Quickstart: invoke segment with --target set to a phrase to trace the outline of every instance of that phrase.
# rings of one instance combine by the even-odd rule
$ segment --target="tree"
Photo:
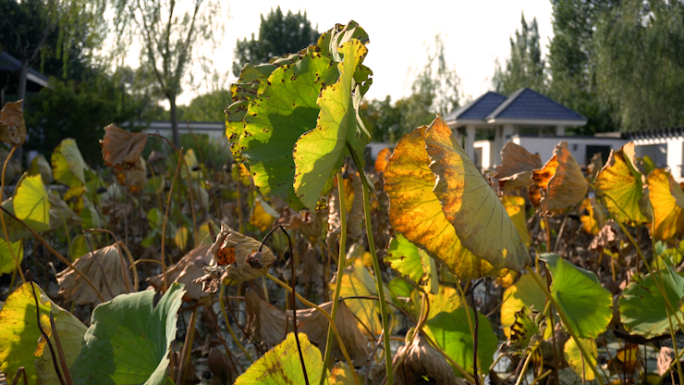
[[[545,64],[541,57],[538,28],[536,18],[533,19],[532,23],[528,26],[523,14],[521,18],[521,30],[515,32],[515,40],[510,38],[511,51],[510,56],[507,60],[505,70],[503,70],[497,60],[493,80],[492,78],[493,85],[496,91],[505,95],[509,95],[521,88],[526,87],[542,92],[545,90],[546,82],[544,70]]]
[[[229,90],[221,89],[195,97],[189,105],[181,108],[182,112],[181,119],[189,121],[220,122],[225,121],[225,115],[224,110],[226,106],[226,101],[231,99],[231,93]]]
[[[306,12],[294,14],[290,11],[285,16],[279,6],[275,10],[271,9],[266,18],[262,13],[258,39],[252,34],[251,39],[238,40],[235,50],[235,60],[233,64],[233,74],[238,78],[245,63],[259,63],[268,62],[271,58],[299,51],[317,42],[320,35],[316,28],[312,28],[311,23],[307,18]]]
[[[680,1],[652,0],[647,1],[625,0],[605,14],[598,22],[595,37],[597,48],[597,75],[599,91],[606,102],[615,105],[615,118],[624,130],[652,129],[684,124],[684,95],[681,91],[684,87],[684,24],[682,17],[684,13],[684,4]]]
[[[553,6],[553,27],[554,35],[549,47],[548,61],[551,78],[549,89],[549,96],[587,117],[587,125],[576,129],[577,133],[591,135],[597,132],[616,131],[617,125],[613,118],[613,109],[611,104],[604,101],[599,94],[596,74],[597,70],[596,47],[594,36],[595,28],[601,16],[614,6],[615,0],[552,0]]]
[[[205,42],[213,42],[214,33],[221,28],[217,23],[220,10],[218,2],[205,2],[205,0],[190,0],[181,3],[174,0],[136,0],[132,1],[117,0],[115,24],[118,38],[118,55],[125,55],[132,41],[131,36],[138,36],[141,47],[141,61],[154,75],[159,90],[169,102],[174,145],[181,145],[178,130],[178,108],[176,102],[177,97],[182,91],[181,82],[193,57],[193,48],[199,37]]]

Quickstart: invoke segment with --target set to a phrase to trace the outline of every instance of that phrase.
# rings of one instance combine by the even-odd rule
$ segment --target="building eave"
[[[528,119],[506,118],[494,118],[487,120],[487,124],[513,124],[520,125],[543,126],[564,126],[568,127],[579,126],[583,126],[587,124],[587,120],[566,120],[544,119]]]

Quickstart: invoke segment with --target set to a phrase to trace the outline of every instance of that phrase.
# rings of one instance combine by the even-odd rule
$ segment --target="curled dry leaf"
[[[153,163],[166,159],[166,156],[162,153],[158,151],[154,150],[153,150],[148,157],[148,161],[149,163]]]
[[[124,277],[119,252],[116,243],[89,253],[77,259],[74,264],[79,270],[85,274],[98,289],[107,302],[120,294],[128,292],[127,287],[132,289],[133,285],[128,275]],[[98,296],[83,278],[70,267],[56,274],[57,281],[61,289],[59,293],[68,301],[72,301],[77,305],[91,304],[96,305],[100,303]],[[123,269],[129,271],[127,264]],[[120,242],[121,248],[126,247]]]
[[[468,384],[462,379],[457,379],[451,366],[442,355],[429,344],[426,339],[419,334],[414,339],[410,345],[405,345],[400,348],[395,356],[395,361],[405,354],[404,358],[397,368],[395,378],[395,384],[400,385],[406,385],[420,383],[425,376],[429,378],[431,384],[444,385],[449,385],[453,384],[462,385]]]
[[[529,192],[529,197],[532,204],[544,213],[554,214],[578,203],[585,197],[588,187],[588,185],[580,168],[576,161],[567,148],[567,141],[562,141],[555,148],[552,158],[546,163],[542,169],[533,171],[532,182]]]
[[[130,168],[119,166],[114,166],[114,172],[117,179],[120,184],[128,188],[131,193],[141,192],[147,182],[147,170],[143,158],[139,157],[138,161],[132,166]]]
[[[266,274],[271,264],[277,259],[269,248],[265,246],[261,250],[261,256],[259,260],[260,266],[251,267],[247,257],[248,257],[259,249],[261,243],[253,238],[243,235],[230,228],[227,224],[222,223],[220,233],[217,235],[216,240],[210,247],[209,252],[212,256],[212,260],[210,266],[204,267],[205,275],[194,281],[201,284],[204,291],[212,292],[216,291],[221,281],[227,280],[238,281],[245,281],[254,279],[262,276]],[[225,260],[224,255],[230,255],[234,256],[234,262],[232,257],[229,262],[224,265],[218,263]]]
[[[102,148],[103,159],[106,165],[110,167],[120,167],[125,170],[133,168],[141,170],[141,154],[146,144],[148,135],[145,133],[132,133],[119,128],[111,124],[105,128],[105,134],[104,139],[99,142]]]
[[[605,248],[605,249],[609,249],[614,243],[620,241],[619,225],[612,220],[605,221],[607,222],[596,235],[592,241],[589,246],[589,250],[596,250],[600,251]]]
[[[211,294],[203,292],[200,284],[193,282],[197,279],[203,276],[204,272],[203,268],[211,263],[212,256],[209,252],[209,245],[202,245],[190,251],[176,263],[168,268],[166,273],[167,285],[174,283],[179,283],[183,284],[186,291],[183,298],[186,300],[197,300]],[[149,283],[159,290],[163,285],[163,275],[159,274],[148,278]]]
[[[284,311],[268,303],[262,299],[253,291],[248,289],[245,294],[245,299],[247,315],[246,330],[254,341],[258,341],[271,345],[276,345],[283,341],[287,333],[292,331],[292,311]],[[356,319],[351,311],[343,302],[339,302],[335,323],[346,349],[355,365],[364,365],[368,357],[367,340],[358,327]],[[297,310],[298,332],[306,334],[310,341],[324,352],[327,341],[327,335],[329,322],[322,314],[315,309]],[[334,359],[343,360],[344,358],[335,339],[331,355]],[[332,307],[332,301],[319,305],[324,310],[330,314]]]
[[[505,188],[507,190],[512,189],[517,190],[523,188],[529,187],[531,181],[532,171],[542,167],[542,162],[541,157],[537,154],[530,154],[524,147],[512,142],[507,142],[501,151],[501,165],[497,167],[497,171],[492,177],[498,179],[502,190]]]
[[[22,146],[26,140],[27,132],[22,109],[21,107],[23,100],[19,100],[18,102],[7,102],[0,112],[0,141],[11,145],[12,146]]]

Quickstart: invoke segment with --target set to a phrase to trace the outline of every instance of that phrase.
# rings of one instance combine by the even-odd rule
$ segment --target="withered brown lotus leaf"
[[[186,292],[183,298],[186,300],[198,300],[211,294],[203,291],[200,285],[194,281],[204,275],[203,267],[209,265],[212,259],[212,255],[209,251],[210,245],[202,245],[190,251],[180,260],[168,268],[166,275],[167,285],[174,283],[181,283],[185,285]],[[159,274],[148,278],[149,283],[159,290],[163,285],[163,275]]]
[[[98,289],[107,302],[120,294],[127,293],[127,287],[134,289],[128,273],[130,270],[124,256],[124,265],[122,270],[121,260],[116,243],[94,251],[82,256],[73,263],[81,272],[87,276]],[[96,305],[101,302],[98,296],[83,278],[71,268],[67,268],[56,275],[57,282],[61,288],[59,292],[67,301],[72,301],[77,305],[91,304]],[[118,243],[122,248],[121,252],[126,253],[123,249],[124,243]],[[123,269],[127,272],[124,277]]]
[[[532,204],[540,209],[542,213],[557,213],[580,202],[586,194],[588,187],[586,180],[579,166],[574,158],[568,150],[566,141],[562,141],[555,148],[552,158],[546,163],[542,169],[533,171],[532,182],[529,192],[529,197]]]
[[[154,150],[153,150],[148,157],[148,162],[150,163],[152,163],[163,160],[167,157],[162,153],[158,151]]]
[[[120,166],[124,169],[136,168],[140,169],[140,164],[141,154],[145,146],[148,135],[145,133],[132,133],[119,128],[111,124],[104,128],[105,134],[104,139],[100,141],[104,161],[107,166],[112,167]]]
[[[605,222],[605,225],[601,229],[595,236],[589,246],[589,250],[597,250],[601,251],[602,249],[611,247],[614,243],[620,240],[620,232],[619,225],[611,219]]]
[[[137,162],[130,167],[118,165],[114,166],[114,172],[118,182],[122,185],[128,188],[131,193],[141,192],[147,182],[147,171],[144,160],[141,156]]]
[[[211,385],[230,385],[234,383],[237,377],[237,370],[229,358],[218,349],[216,348],[211,348],[208,357],[208,368],[212,375],[212,380]]]
[[[245,303],[247,316],[246,321],[245,330],[252,340],[256,342],[261,342],[265,344],[275,346],[284,340],[286,336],[286,325],[288,322],[288,317],[284,311],[272,305],[260,298],[258,294],[251,289],[247,289],[245,293]]]
[[[532,154],[523,147],[513,142],[507,142],[501,151],[501,165],[496,168],[497,172],[492,176],[495,178],[501,180],[505,178],[509,178],[517,174],[538,169],[542,167],[542,162],[541,157],[537,154]]]
[[[276,259],[275,255],[268,247],[264,246],[261,250],[260,266],[250,266],[246,258],[259,249],[261,242],[247,236],[241,234],[232,229],[224,223],[222,223],[220,232],[217,236],[215,242],[211,245],[209,252],[212,257],[210,266],[204,267],[205,275],[194,281],[202,284],[204,291],[215,291],[222,280],[243,281],[248,281],[263,276],[267,273],[270,266]],[[235,263],[224,265],[217,265],[221,250],[234,248]]]
[[[20,146],[24,144],[27,134],[22,108],[21,109],[22,100],[19,100],[18,102],[7,102],[0,112],[0,141],[11,145],[12,146]]]
[[[73,211],[66,203],[66,202],[55,194],[49,193],[48,198],[50,205],[49,216],[50,214],[50,228],[53,229],[59,228],[65,224],[71,226],[80,226],[83,222],[82,218]]]

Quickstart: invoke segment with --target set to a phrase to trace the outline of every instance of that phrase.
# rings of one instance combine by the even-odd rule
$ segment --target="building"
[[[5,103],[5,93],[16,95],[18,93],[19,73],[21,69],[21,61],[6,52],[0,52],[0,109]],[[48,78],[39,72],[32,68],[28,68],[26,90],[28,92],[38,92],[40,89],[48,87]]]
[[[601,153],[605,162],[612,149],[618,149],[628,141],[621,136],[565,136],[565,129],[583,126],[588,122],[585,117],[569,108],[529,88],[523,88],[507,97],[495,92],[488,92],[443,118],[460,140],[466,152],[482,171],[493,169],[501,163],[500,152],[506,142],[511,141],[524,147],[532,153],[538,153],[544,162],[550,158],[556,145],[563,140],[568,141],[568,148],[579,164],[587,164],[595,153]]]

